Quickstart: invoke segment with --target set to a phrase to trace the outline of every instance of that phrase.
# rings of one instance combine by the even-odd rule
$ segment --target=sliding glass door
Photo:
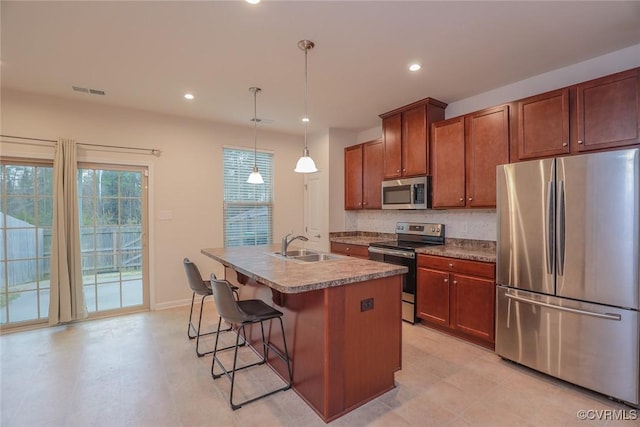
[[[121,313],[149,308],[147,224],[147,168],[114,165],[80,164],[78,170],[79,221],[81,230],[81,253],[85,304],[91,316]],[[5,328],[46,322],[48,318],[50,287],[51,227],[53,215],[53,168],[51,162],[24,161],[15,159],[3,159],[0,163],[0,327]]]
[[[52,193],[53,171],[51,163],[25,162],[16,161],[4,162],[0,162],[0,325],[46,322],[48,317],[51,228],[53,215],[52,202]]]
[[[146,237],[147,221],[146,217],[147,187],[145,170],[119,166],[111,168],[83,165],[78,172],[79,211],[81,228],[81,244],[83,279],[85,300],[89,313],[99,313],[117,310],[126,311],[148,308],[147,263]]]

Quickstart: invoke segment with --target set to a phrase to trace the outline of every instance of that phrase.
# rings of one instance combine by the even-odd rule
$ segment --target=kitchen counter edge
[[[492,263],[496,263],[496,255],[495,242],[491,241],[466,239],[446,238],[445,245],[431,246],[416,249],[416,253],[467,260]],[[395,235],[391,238],[385,235],[386,239],[381,236],[362,235],[358,234],[336,233],[341,235],[330,237],[330,242],[347,244],[351,245],[368,246],[372,243],[384,240],[394,239]]]
[[[332,260],[312,263],[304,263],[283,259],[271,254],[279,249],[279,245],[268,245],[264,246],[251,246],[227,248],[202,248],[201,253],[242,274],[277,291],[284,293],[298,293],[340,286],[408,273],[407,267],[400,266],[350,257],[342,256]]]

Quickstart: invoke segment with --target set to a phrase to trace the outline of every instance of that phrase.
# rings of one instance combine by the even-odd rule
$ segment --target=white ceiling
[[[304,54],[297,46],[299,39],[313,40],[317,46],[308,53],[310,131],[332,127],[358,131],[379,125],[379,114],[428,96],[449,103],[520,80],[640,43],[640,2],[590,1],[547,2],[309,1],[263,1],[255,7],[242,1],[153,1],[17,2],[1,1],[1,31],[2,87],[75,99],[249,126],[253,111],[253,96],[247,89],[253,85],[263,88],[258,97],[258,115],[268,128],[291,133],[302,133]],[[104,97],[71,91],[73,85],[106,91]],[[412,74],[406,69],[411,61],[423,63],[423,70]],[[187,90],[195,94],[195,100],[188,102],[181,97]]]

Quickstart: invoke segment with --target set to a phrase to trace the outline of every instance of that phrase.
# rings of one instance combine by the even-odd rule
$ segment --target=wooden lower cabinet
[[[418,316],[425,325],[434,327],[488,348],[494,349],[495,339],[494,335],[495,301],[495,264],[426,255],[418,255],[418,262],[416,303]]]
[[[342,243],[332,242],[330,248],[331,252],[343,255],[356,257],[366,259],[368,259],[368,246],[360,245],[355,245]]]

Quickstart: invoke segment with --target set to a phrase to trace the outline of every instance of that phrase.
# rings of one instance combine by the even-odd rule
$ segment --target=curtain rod
[[[121,149],[128,150],[141,151],[147,152],[155,156],[160,156],[161,152],[159,149],[152,149],[133,147],[116,146],[110,145],[94,144],[78,142],[78,145],[93,147],[108,148]],[[17,139],[21,140],[25,140],[42,142],[57,143],[57,141],[55,140],[36,138],[15,136],[9,135],[0,135],[0,137]],[[11,142],[10,140],[6,142]]]

